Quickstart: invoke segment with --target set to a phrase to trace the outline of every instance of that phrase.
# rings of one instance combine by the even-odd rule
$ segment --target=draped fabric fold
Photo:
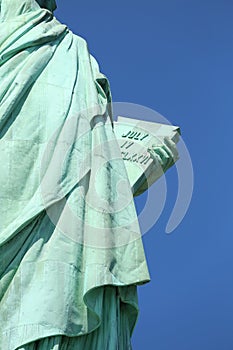
[[[85,40],[73,34],[53,16],[54,2],[48,2],[50,8],[34,0],[1,0],[0,24],[0,151],[1,161],[0,184],[0,334],[0,349],[11,350],[22,348],[26,344],[59,336],[83,339],[98,331],[105,322],[106,304],[119,300],[125,310],[123,317],[131,334],[137,318],[137,285],[148,281],[149,277],[132,194],[126,171],[114,133],[111,112],[111,96],[108,81],[99,71],[98,63],[89,53]],[[111,349],[105,345],[109,340],[102,337],[97,345],[93,339],[93,349]],[[66,338],[59,338],[59,342],[70,343]]]

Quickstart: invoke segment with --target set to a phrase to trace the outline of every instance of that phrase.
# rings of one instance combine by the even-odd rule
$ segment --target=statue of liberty
[[[99,350],[131,349],[131,337],[138,313],[137,286],[149,281],[149,277],[132,192],[128,182],[126,170],[114,134],[111,110],[111,96],[108,81],[99,71],[97,62],[89,53],[85,40],[75,35],[52,15],[56,5],[54,0],[0,0],[0,153],[1,157],[0,230],[0,350],[72,350],[76,349]]]

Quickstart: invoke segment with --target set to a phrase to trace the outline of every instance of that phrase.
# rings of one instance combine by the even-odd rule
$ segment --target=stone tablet
[[[169,168],[179,159],[176,145],[179,140],[180,129],[176,126],[151,122],[119,116],[117,121],[114,124],[115,133],[120,147],[122,156],[124,161],[134,196],[141,194],[147,189]]]

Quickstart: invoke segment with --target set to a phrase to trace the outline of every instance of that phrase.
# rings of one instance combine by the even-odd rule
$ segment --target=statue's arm
[[[141,194],[147,190],[150,186],[152,184],[160,178],[179,158],[179,156],[176,143],[168,137],[164,137],[164,143],[160,145],[152,145],[148,150],[153,161],[152,165],[150,165],[151,169],[147,178],[144,175],[144,181],[141,182],[140,186],[136,187],[137,188],[133,187],[134,191],[133,195],[135,197]]]
[[[165,137],[164,139],[164,143],[161,145],[155,145],[155,146],[148,149],[148,151],[153,159],[155,164],[157,163],[161,168],[164,174],[179,158],[179,156],[177,148],[176,143],[169,138],[170,137]]]

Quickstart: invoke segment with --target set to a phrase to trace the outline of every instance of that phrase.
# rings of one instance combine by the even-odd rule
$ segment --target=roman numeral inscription
[[[133,153],[134,154],[127,152],[122,152],[123,161],[124,160],[125,160],[142,164],[147,164],[150,159],[150,156],[146,155],[147,154],[143,154]]]
[[[134,141],[126,140],[122,139],[123,142],[124,143],[120,144],[121,152],[123,160],[125,160],[131,162],[138,163],[144,165],[146,165],[150,159],[150,154],[146,151],[145,147],[139,143],[135,143]],[[148,134],[142,136],[138,135],[142,133],[138,132],[134,132],[130,131],[124,136],[122,134],[122,137],[128,137],[126,138],[142,141],[146,136],[147,138]],[[141,140],[138,138],[141,137]]]

